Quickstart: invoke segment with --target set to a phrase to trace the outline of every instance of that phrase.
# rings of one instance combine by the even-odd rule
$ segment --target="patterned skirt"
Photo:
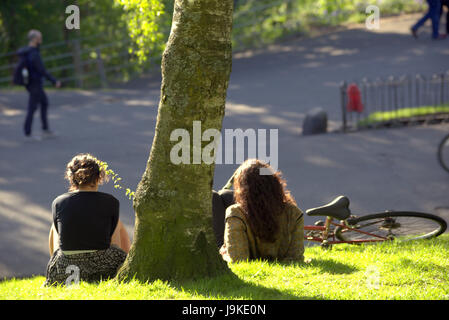
[[[114,277],[126,258],[126,253],[121,249],[115,246],[112,246],[105,250],[99,250],[95,252],[66,255],[59,249],[56,250],[47,265],[45,286],[56,284],[70,285],[74,283],[79,283],[79,281],[96,282],[105,279]]]

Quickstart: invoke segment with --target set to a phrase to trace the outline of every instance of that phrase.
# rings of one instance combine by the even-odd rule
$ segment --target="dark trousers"
[[[44,130],[48,130],[48,121],[47,117],[48,101],[47,95],[43,89],[42,85],[32,85],[27,87],[27,91],[29,92],[29,100],[27,113],[24,126],[24,131],[26,136],[29,136],[31,133],[32,125],[34,114],[40,104],[40,110],[42,129]]]
[[[411,28],[416,31],[429,19],[431,19],[432,23],[432,38],[436,39],[439,35],[439,24],[440,20],[441,4],[441,0],[427,0],[427,2],[429,6],[429,11]]]

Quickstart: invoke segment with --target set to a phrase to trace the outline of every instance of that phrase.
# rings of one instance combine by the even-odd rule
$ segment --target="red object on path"
[[[357,85],[353,83],[348,86],[347,93],[349,99],[348,100],[347,109],[350,113],[354,111],[359,113],[363,112],[363,105],[361,101],[361,96],[360,91]]]

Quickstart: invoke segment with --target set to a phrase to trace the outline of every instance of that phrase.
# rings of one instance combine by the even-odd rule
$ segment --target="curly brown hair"
[[[237,169],[234,178],[234,196],[236,203],[240,204],[251,228],[258,237],[266,241],[271,242],[275,242],[275,237],[279,229],[278,221],[277,217],[282,214],[288,202],[295,205],[297,204],[286,187],[286,183],[280,171],[275,172],[268,164],[256,159],[248,159]],[[260,174],[260,168],[266,168],[265,171],[270,170],[273,174]]]
[[[79,187],[92,185],[101,184],[107,181],[107,176],[104,170],[100,166],[98,162],[97,158],[87,153],[83,153],[77,155],[67,164],[65,176],[66,180],[68,180],[70,184],[69,191],[73,191],[79,189]]]

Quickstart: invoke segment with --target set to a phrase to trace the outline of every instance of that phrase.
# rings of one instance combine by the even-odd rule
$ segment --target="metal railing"
[[[94,36],[85,38],[47,44],[41,47],[42,56],[48,72],[55,76],[67,86],[79,87],[96,86],[107,87],[110,80],[126,71],[132,73],[132,69],[134,65],[132,62],[134,57],[129,51],[130,40],[126,40],[102,43],[93,47],[90,40],[94,38],[100,43],[101,39],[99,36]],[[18,60],[17,52],[11,52],[0,55],[0,87],[7,85],[12,84],[12,74]],[[151,57],[148,62],[141,68],[147,68],[159,58]],[[46,55],[53,51],[59,52],[52,55]]]
[[[413,76],[407,75],[398,77],[378,78],[374,80],[362,79],[361,81],[343,82],[340,87],[342,119],[342,128],[344,132],[353,130],[418,123],[445,121],[449,119],[449,71],[428,76],[418,74]],[[357,86],[360,100],[363,106],[362,110],[351,110],[351,95],[348,91],[353,84]]]

